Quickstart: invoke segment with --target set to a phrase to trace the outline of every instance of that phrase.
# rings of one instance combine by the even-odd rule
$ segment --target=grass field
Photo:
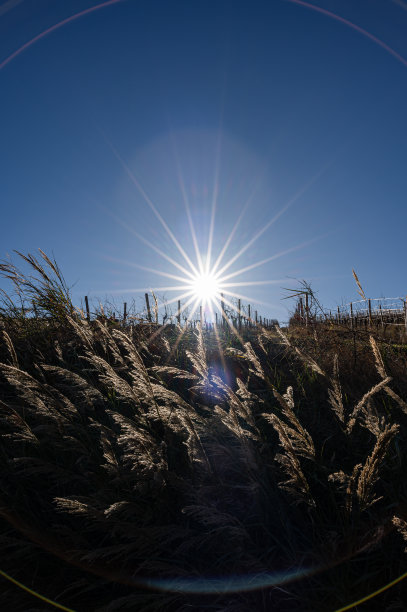
[[[105,320],[86,321],[76,314],[56,264],[51,262],[22,288],[36,307],[37,317],[26,316],[14,301],[5,297],[0,317],[0,397],[1,443],[0,499],[0,602],[4,611],[50,610],[58,606],[70,610],[213,611],[339,611],[406,573],[407,508],[406,457],[407,423],[407,340],[325,325],[280,330],[244,329],[242,338],[226,330],[184,332],[179,326],[122,328]],[[354,610],[406,610],[406,589],[402,580]],[[13,270],[4,263],[1,271],[13,281]]]

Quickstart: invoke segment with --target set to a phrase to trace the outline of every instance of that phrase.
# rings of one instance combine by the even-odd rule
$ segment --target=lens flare
[[[215,276],[211,273],[198,274],[191,284],[191,289],[193,293],[197,298],[203,302],[211,303],[214,299],[218,297],[221,289],[217,280]]]

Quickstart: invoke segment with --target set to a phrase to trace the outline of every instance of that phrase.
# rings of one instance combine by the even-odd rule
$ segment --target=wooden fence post
[[[305,295],[305,316],[306,326],[308,326],[309,322],[309,297],[307,292]]]
[[[86,314],[86,318],[89,323],[90,320],[90,312],[89,307],[88,296],[85,296],[85,300]]]
[[[124,303],[123,320],[123,322],[125,322],[127,317],[127,304],[125,301]]]
[[[149,322],[151,323],[152,321],[150,306],[148,293],[145,293],[145,297],[147,312],[147,317]]]
[[[248,326],[251,327],[251,307],[249,303],[248,308]]]
[[[203,320],[203,317],[202,304],[200,306],[200,325],[202,331]]]
[[[369,326],[371,326],[372,322],[372,315],[371,304],[371,300],[369,297],[368,302],[369,319]]]
[[[257,327],[258,321],[258,312],[259,311],[255,310],[255,323]]]
[[[350,326],[353,331],[353,305],[354,304],[350,303]]]
[[[241,330],[242,325],[241,322],[241,298],[238,298],[238,328],[240,332]]]
[[[221,316],[222,320],[221,323],[222,327],[225,327],[226,325],[225,306],[224,305],[224,295],[225,294],[221,293]]]
[[[304,321],[304,315],[303,300],[301,296],[299,299],[299,306],[301,319],[301,323],[305,322]]]
[[[180,326],[181,322],[181,302],[182,301],[178,300],[178,304],[177,317],[178,323]]]

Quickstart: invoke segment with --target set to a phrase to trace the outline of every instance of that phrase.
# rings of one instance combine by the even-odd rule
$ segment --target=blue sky
[[[406,293],[405,270],[406,195],[407,3],[400,0],[328,0],[313,5],[338,16],[356,27],[296,1],[204,1],[118,0],[46,32],[71,16],[103,3],[90,1],[12,0],[0,2],[0,150],[1,260],[15,249],[28,253],[41,249],[57,258],[77,304],[85,294],[94,299],[139,300],[141,309],[144,290],[154,289],[158,295],[171,299],[178,294],[163,287],[178,286],[180,282],[151,271],[181,274],[158,250],[185,267],[189,267],[163,223],[195,264],[196,260],[185,203],[186,197],[201,253],[206,254],[214,202],[217,208],[213,220],[213,260],[217,258],[245,205],[246,209],[225,254],[224,265],[249,245],[230,265],[227,274],[251,267],[233,277],[234,292],[243,294],[265,316],[286,320],[289,304],[281,287],[296,287],[296,278],[309,280],[326,308],[359,298],[351,272],[354,267],[369,297],[398,297]]]

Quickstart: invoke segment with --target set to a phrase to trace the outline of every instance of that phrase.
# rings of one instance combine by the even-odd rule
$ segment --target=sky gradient
[[[167,258],[187,266],[176,242],[196,264],[192,224],[203,260],[207,255],[208,241],[213,227],[212,256],[214,262],[234,229],[223,263],[232,262],[226,273],[242,272],[233,277],[235,289],[265,316],[286,321],[292,304],[280,299],[286,295],[282,287],[297,287],[297,278],[309,281],[326,309],[359,298],[351,269],[356,269],[366,294],[372,298],[402,296],[407,293],[405,274],[406,195],[407,3],[400,0],[329,0],[312,3],[283,0],[245,2],[220,0],[203,2],[118,0],[113,2],[31,0],[0,1],[0,163],[1,259],[16,249],[25,253],[40,249],[56,257],[78,305],[85,294],[94,299],[139,300],[150,287],[160,296],[171,299],[178,293],[164,288],[179,285],[179,281],[156,273],[181,274]]]

